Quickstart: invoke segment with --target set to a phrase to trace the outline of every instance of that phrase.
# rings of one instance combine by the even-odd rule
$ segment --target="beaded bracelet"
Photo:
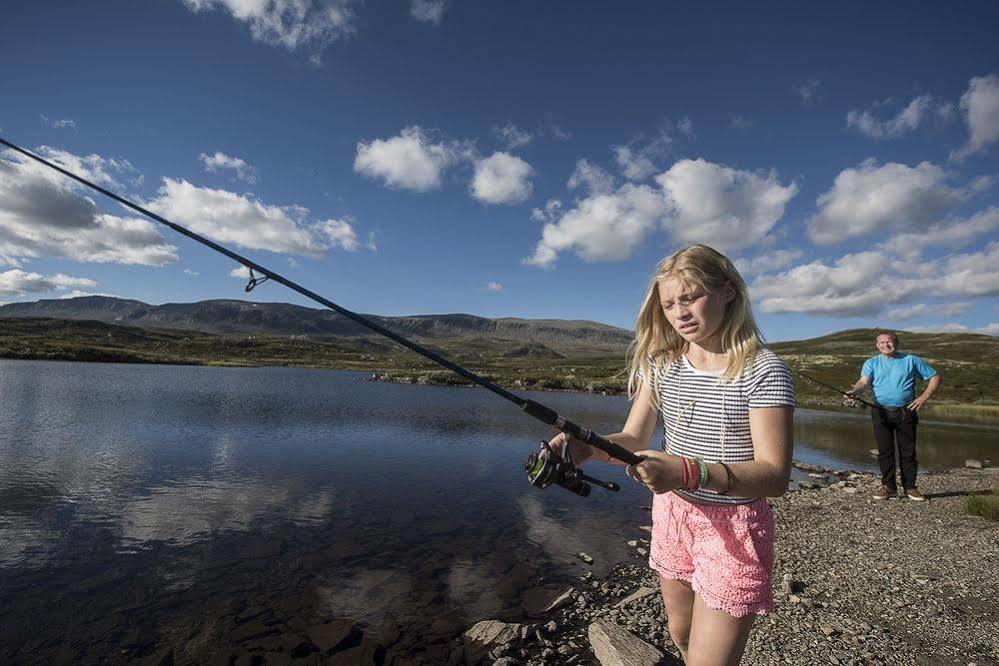
[[[707,465],[703,460],[697,458],[697,463],[699,472],[699,476],[698,480],[697,487],[706,487],[708,482],[709,476]]]

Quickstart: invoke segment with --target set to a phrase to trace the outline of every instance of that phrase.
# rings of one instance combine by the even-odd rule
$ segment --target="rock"
[[[825,473],[813,472],[811,472],[807,474],[811,478],[817,479],[824,480],[828,477]]]
[[[596,658],[602,666],[644,666],[652,664],[657,664],[664,659],[664,654],[651,645],[636,637],[625,629],[610,621],[601,619],[591,624],[587,632],[590,644]]]
[[[638,546],[638,541],[636,540],[632,540],[627,542],[627,546],[634,548]]]
[[[579,552],[576,556],[585,563],[589,565],[593,564],[594,561],[593,558],[584,552]]]
[[[336,648],[345,642],[353,633],[357,639],[359,635],[355,632],[356,621],[348,619],[339,619],[329,623],[310,626],[306,632],[313,644],[318,647],[321,652],[327,652]]]
[[[648,587],[640,587],[638,590],[616,604],[615,605],[616,608],[622,607],[634,601],[645,598],[658,592],[656,589]]]
[[[573,588],[565,588],[548,586],[531,588],[523,592],[521,599],[523,609],[530,617],[539,617],[564,605],[572,599]]]
[[[965,462],[965,467],[973,469],[983,469],[983,465],[982,461],[975,459],[967,459]]]
[[[827,637],[840,633],[840,632],[837,628],[827,625],[820,625],[819,629]]]
[[[648,553],[648,551],[644,548],[639,547],[641,548],[636,548],[636,553],[641,556],[645,557]]]
[[[877,449],[871,449],[870,451],[869,449],[869,454],[873,457],[877,457],[879,454]]]
[[[856,494],[859,492],[858,488],[854,487],[843,487],[842,490],[845,493],[852,494]]]
[[[651,534],[652,532],[652,526],[645,525],[641,525],[640,527],[639,525],[639,529],[649,533]]]
[[[499,646],[518,640],[520,633],[521,625],[504,623],[496,620],[484,620],[477,623],[464,633],[464,641],[466,660],[470,663],[476,663],[484,657],[491,650]]]
[[[810,481],[801,481],[797,483],[801,489],[806,490],[816,489],[822,487],[822,485],[818,483]]]

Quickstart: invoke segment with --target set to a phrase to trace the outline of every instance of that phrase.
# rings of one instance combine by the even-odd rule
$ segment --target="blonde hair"
[[[681,357],[688,349],[689,343],[674,330],[667,320],[660,300],[659,285],[664,279],[673,278],[688,286],[694,286],[713,293],[720,291],[728,284],[732,286],[735,296],[727,305],[726,315],[717,333],[728,356],[728,362],[722,377],[727,381],[738,378],[753,361],[764,340],[752,314],[747,285],[728,257],[707,246],[696,244],[680,250],[661,261],[657,267],[636,322],[636,337],[631,347],[628,388],[629,398],[634,398],[643,382],[652,389],[653,402],[659,406],[658,377],[652,366],[665,367]]]

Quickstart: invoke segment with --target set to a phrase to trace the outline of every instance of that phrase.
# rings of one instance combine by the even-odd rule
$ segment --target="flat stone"
[[[476,663],[480,660],[490,651],[496,647],[518,640],[521,632],[521,625],[505,623],[497,620],[483,620],[474,625],[463,634],[467,663]]]
[[[593,564],[594,561],[593,558],[584,552],[579,552],[576,556],[582,561],[587,564]]]
[[[532,617],[538,617],[556,609],[569,602],[572,597],[573,588],[549,587],[535,587],[524,591],[521,598],[522,606],[527,614]]]
[[[966,459],[965,464],[965,468],[979,469],[983,469],[983,465],[982,461],[975,459]]]
[[[658,592],[655,588],[645,587],[640,587],[638,590],[616,604],[615,607],[620,607],[641,599],[645,598]]]
[[[602,666],[646,666],[660,663],[664,657],[663,653],[653,646],[638,638],[625,629],[608,620],[601,619],[589,625],[587,633],[590,644],[596,658]]]

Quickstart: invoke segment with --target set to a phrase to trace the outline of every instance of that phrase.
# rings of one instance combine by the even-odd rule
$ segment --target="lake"
[[[523,461],[551,431],[486,390],[369,382],[368,374],[285,368],[220,368],[16,361],[0,363],[0,660],[6,663],[119,662],[150,656],[169,644],[206,656],[219,645],[241,637],[276,644],[309,625],[344,616],[358,620],[370,635],[408,646],[444,641],[480,618],[521,619],[519,592],[540,573],[549,581],[568,580],[636,556],[625,542],[641,537],[650,496],[617,467],[590,465],[590,474],[622,484],[620,494],[597,489],[585,500],[556,488],[541,492],[527,484]],[[795,423],[796,459],[836,468],[875,470],[869,414],[798,410]],[[997,426],[921,422],[919,452],[921,468],[962,465],[966,458],[996,458]],[[525,394],[600,432],[618,431],[628,411],[625,398],[563,393]],[[575,557],[581,551],[595,558],[591,567]]]

